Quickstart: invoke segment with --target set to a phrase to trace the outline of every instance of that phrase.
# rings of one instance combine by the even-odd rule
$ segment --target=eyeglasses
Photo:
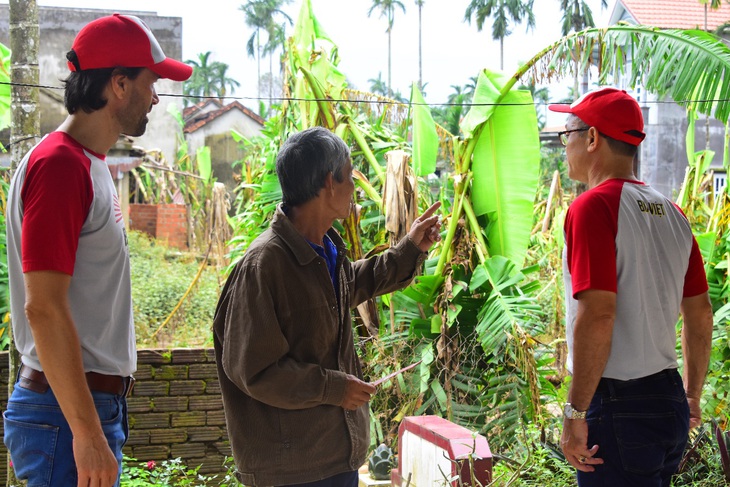
[[[586,131],[590,129],[590,127],[586,127],[582,128],[574,129],[570,130],[562,131],[558,133],[559,139],[562,144],[562,145],[567,146],[569,135],[570,133],[577,132],[581,132]]]

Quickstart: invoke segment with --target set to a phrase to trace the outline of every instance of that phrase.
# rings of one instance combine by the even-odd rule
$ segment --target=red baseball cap
[[[191,76],[193,68],[186,64],[166,57],[154,35],[146,24],[136,16],[116,14],[97,19],[84,26],[74,40],[72,48],[78,59],[79,70],[125,67],[129,68],[140,67],[148,68],[163,78],[167,78],[177,81],[185,81]],[[71,71],[78,71],[72,62],[68,62],[68,66]]]
[[[594,127],[601,133],[609,137],[637,146],[643,141],[646,135],[643,131],[644,125],[641,109],[635,99],[629,95],[626,91],[608,87],[604,87],[587,93],[571,104],[552,104],[548,107],[551,111],[572,114],[579,118],[589,126]]]

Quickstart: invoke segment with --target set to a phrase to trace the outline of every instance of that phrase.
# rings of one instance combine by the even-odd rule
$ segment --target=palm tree
[[[257,60],[257,98],[261,97],[260,83],[261,73],[260,63],[261,53],[261,46],[260,35],[262,30],[266,30],[266,28],[270,22],[270,18],[267,6],[268,0],[250,0],[245,5],[241,5],[239,9],[244,12],[246,25],[254,30],[246,45],[248,56]]]
[[[184,83],[183,88],[184,95],[191,98],[198,97],[210,97],[215,96],[222,99],[227,93],[227,88],[234,88],[240,86],[239,82],[227,76],[228,65],[217,61],[211,61],[210,57],[212,53],[209,51],[204,53],[198,53],[198,60],[186,60],[185,63],[190,65],[194,68],[192,76]],[[189,98],[185,98],[185,105],[189,103]]]
[[[273,97],[273,87],[274,83],[273,66],[273,57],[275,52],[280,48],[284,51],[286,42],[286,21],[291,26],[294,22],[289,15],[284,12],[279,8],[284,4],[289,4],[291,0],[277,0],[269,3],[270,11],[270,21],[266,28],[268,38],[263,48],[262,54],[269,56],[269,105]],[[280,16],[284,22],[280,23],[275,21],[275,16]]]
[[[384,96],[388,96],[388,88],[382,78],[382,72],[378,72],[378,79],[369,79],[368,81],[370,84],[370,92],[376,94]]]
[[[708,9],[718,9],[721,5],[721,0],[698,0],[700,4],[704,4],[704,30],[708,32],[708,20],[707,22]]]
[[[257,97],[261,98],[261,70],[260,63],[262,54],[270,56],[270,77],[273,78],[271,57],[273,53],[279,46],[283,46],[285,42],[284,25],[276,22],[276,17],[281,17],[292,26],[293,20],[282,10],[282,6],[291,3],[291,0],[249,0],[246,4],[239,7],[245,14],[245,21],[247,26],[253,28],[253,32],[247,42],[247,52],[248,56],[257,60]],[[268,35],[267,40],[262,47],[260,36],[262,31]],[[269,83],[270,90],[269,99],[273,97],[271,83]]]
[[[534,29],[535,25],[535,18],[532,9],[534,0],[471,0],[465,12],[464,20],[471,23],[472,17],[475,19],[478,31],[482,30],[485,20],[489,17],[493,17],[492,30],[492,39],[500,41],[500,70],[504,69],[504,38],[511,35],[510,22],[518,24],[525,20],[527,26],[526,30]]]
[[[388,96],[392,95],[391,72],[391,38],[392,28],[394,23],[395,9],[400,8],[405,15],[405,6],[398,0],[373,0],[373,3],[368,12],[369,17],[376,9],[380,9],[380,17],[386,17],[388,24],[386,31],[388,35],[388,81],[387,79]]]
[[[565,36],[572,32],[578,32],[586,28],[595,26],[591,9],[588,5],[585,0],[561,0],[560,7],[563,13],[562,35]],[[574,81],[573,92],[578,96],[580,96],[578,81],[579,71],[577,60],[574,66]],[[601,0],[601,8],[607,8],[607,0]]]
[[[236,80],[227,76],[227,71],[229,67],[226,63],[218,62],[214,62],[213,65],[216,70],[217,80],[216,78],[217,94],[221,99],[228,94],[227,88],[233,89],[241,86],[240,83]]]
[[[422,9],[424,4],[424,0],[415,0],[415,3],[418,8],[418,58],[419,62],[418,87],[420,91],[423,91],[422,70]]]

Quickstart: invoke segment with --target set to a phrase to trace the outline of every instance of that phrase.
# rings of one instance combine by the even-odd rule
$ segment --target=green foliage
[[[171,486],[204,487],[212,486],[219,487],[232,487],[240,485],[234,475],[235,468],[230,457],[226,457],[223,468],[227,470],[223,474],[209,476],[198,473],[200,466],[194,467],[186,467],[180,458],[162,461],[158,465],[155,461],[141,462],[125,456],[120,483],[123,487],[166,487]]]
[[[177,347],[195,347],[212,346],[212,336],[210,330],[219,291],[219,277],[213,267],[204,271],[193,292],[160,335],[153,335],[179,302],[197,273],[200,263],[191,255],[184,255],[170,249],[159,242],[151,239],[145,233],[130,231],[129,238],[132,290],[138,347],[156,347],[170,345]]]
[[[552,487],[573,487],[577,485],[575,478],[575,470],[565,459],[559,447],[560,424],[554,419],[547,428],[541,429],[534,424],[519,423],[515,429],[515,435],[508,448],[501,451],[497,456],[493,472],[493,485],[498,486],[528,487],[542,487],[548,485]]]
[[[189,59],[184,62],[193,67],[193,73],[190,78],[183,83],[183,92],[186,98],[184,100],[185,105],[197,103],[197,97],[215,97],[222,98],[228,93],[228,89],[232,90],[240,86],[239,82],[227,76],[228,65],[218,61],[210,61],[211,52],[198,53],[198,60]]]

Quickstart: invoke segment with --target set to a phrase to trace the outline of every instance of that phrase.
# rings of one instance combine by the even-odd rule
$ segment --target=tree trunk
[[[388,93],[388,97],[392,97],[393,93],[392,91],[391,78],[391,32],[392,28],[389,27],[387,32],[388,34],[388,87],[387,85]]]
[[[261,100],[261,63],[260,56],[261,58],[260,40],[259,33],[257,30],[256,39],[256,47],[257,69],[257,95],[258,101],[260,104]]]
[[[504,56],[504,37],[500,38],[500,69],[502,72],[504,68],[503,64]]]
[[[422,91],[423,89],[422,74],[422,3],[417,6],[419,7],[418,32],[418,47],[419,69],[418,82],[419,90]]]
[[[9,0],[9,18],[11,61],[11,133],[10,137],[11,155],[11,168],[15,168],[28,150],[36,144],[40,137],[40,113],[38,108],[39,92],[39,75],[38,56],[39,34],[38,12],[35,0]],[[12,338],[12,325],[8,322],[8,334],[10,338],[8,388],[8,394],[11,395],[20,360]],[[7,486],[22,485],[15,477],[14,470],[9,464],[10,458],[8,454]]]
[[[272,50],[269,54],[269,90],[268,111],[267,115],[271,113],[271,109],[273,96],[273,56],[274,54]]]

